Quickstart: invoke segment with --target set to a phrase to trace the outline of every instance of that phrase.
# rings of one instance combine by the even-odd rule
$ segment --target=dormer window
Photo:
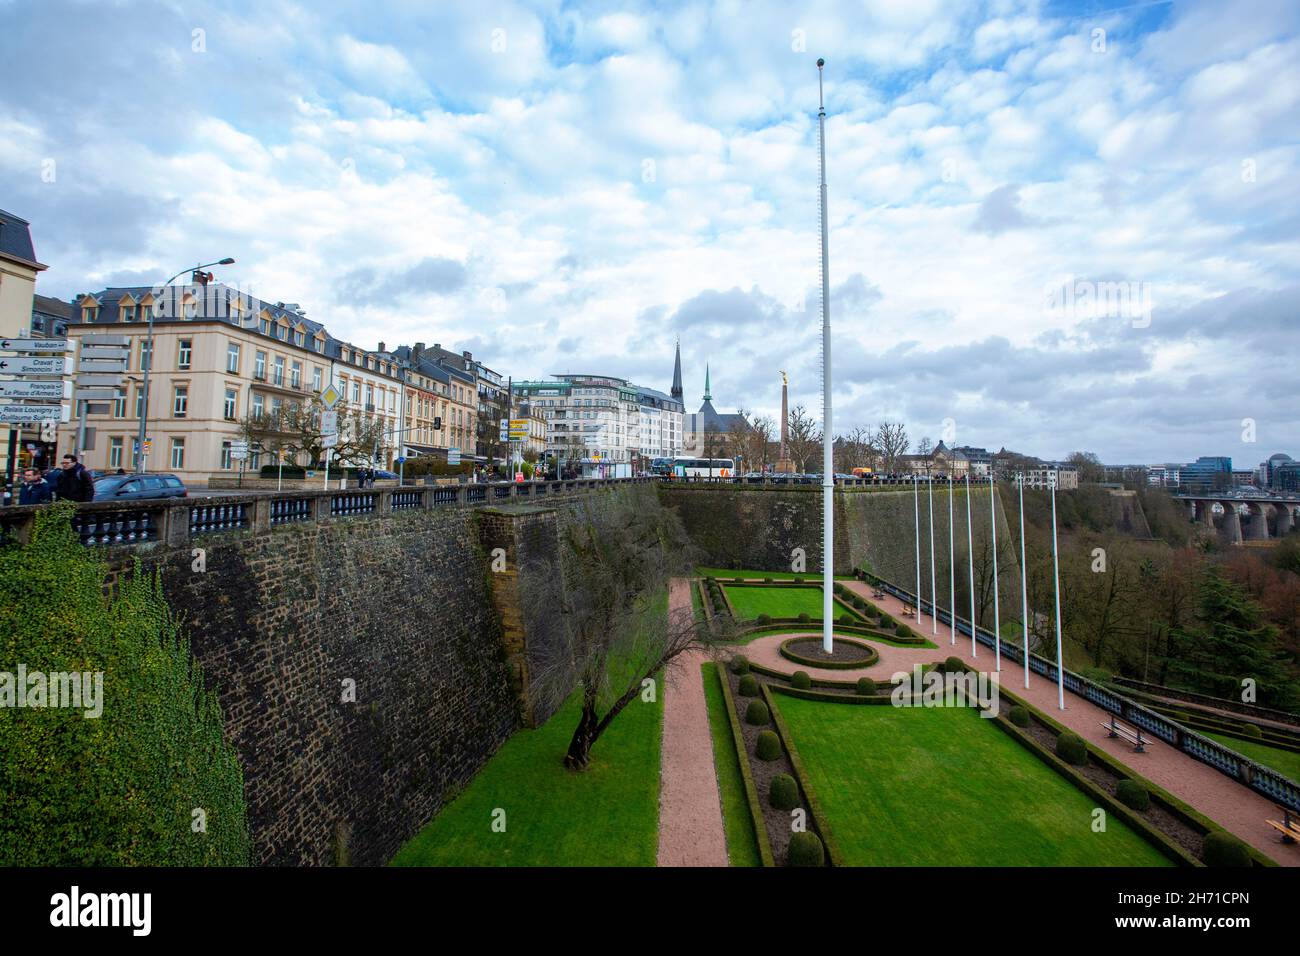
[[[134,305],[125,305],[120,307],[120,322],[135,322],[137,319],[137,307]]]
[[[88,323],[97,321],[99,308],[96,306],[84,306],[82,309],[82,321]]]
[[[268,335],[270,334],[270,324],[269,320],[265,318],[261,318],[259,321],[259,330],[261,334]]]
[[[294,332],[294,344],[300,347],[305,344],[305,333],[300,330]]]

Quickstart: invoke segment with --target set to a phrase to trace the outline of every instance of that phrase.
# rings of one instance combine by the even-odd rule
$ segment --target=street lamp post
[[[156,305],[149,313],[147,340],[148,363],[144,365],[139,428],[137,442],[136,473],[141,474],[144,470],[145,448],[150,391],[150,374],[154,358],[154,317],[157,311]],[[165,290],[176,279],[188,272],[198,272],[210,266],[234,264],[235,260],[230,257],[184,269],[169,278],[158,289]]]

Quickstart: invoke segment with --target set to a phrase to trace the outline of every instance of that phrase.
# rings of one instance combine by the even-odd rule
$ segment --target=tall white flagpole
[[[992,532],[992,553],[994,612],[995,647],[995,670],[1000,673],[1000,622],[999,599],[999,580],[997,560],[996,503],[997,494],[992,467],[989,475],[990,485],[990,501]]]
[[[1055,471],[1050,471],[1048,475],[1052,506],[1052,532],[1055,600],[1055,613],[1058,683],[1058,708],[1064,711],[1063,672],[1063,661],[1061,615],[1059,588],[1059,564],[1057,534],[1057,524],[1055,494],[1057,481]]]
[[[1023,498],[1024,473],[1020,472],[1016,477],[1019,493],[1020,530],[1022,593],[1022,613],[1024,682],[1026,690],[1029,686],[1030,657],[1029,646],[1029,621],[1027,601],[1027,582]]]
[[[931,587],[932,604],[931,608],[932,620],[932,633],[937,635],[937,593],[934,536],[933,487],[933,477],[927,470],[928,486],[929,526]]]
[[[825,172],[825,114],[822,84],[823,59],[819,58],[817,64],[819,75],[819,177],[821,233],[822,302],[823,400],[823,610],[823,648],[827,654],[833,653],[833,571],[834,557],[833,534],[833,497],[834,489],[830,318],[829,314],[830,292],[829,288],[827,186]]]
[[[977,657],[977,651],[975,609],[975,594],[973,564],[973,538],[971,508],[970,479],[969,467],[965,477],[968,535],[968,556],[970,599],[970,623],[972,634],[972,656]]]
[[[954,490],[953,477],[950,470],[948,475],[949,499],[950,588],[950,630],[951,644],[955,646],[956,640],[955,577],[955,550],[954,527]]]
[[[916,579],[916,622],[919,627],[922,619],[921,608],[923,597],[921,590],[921,553],[919,535],[919,488],[917,476],[914,472],[913,475],[915,524]]]

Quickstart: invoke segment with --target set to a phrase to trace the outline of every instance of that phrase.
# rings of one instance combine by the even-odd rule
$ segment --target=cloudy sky
[[[364,346],[421,341],[467,350],[516,379],[567,371],[607,372],[667,391],[675,339],[682,341],[688,411],[698,406],[708,363],[717,407],[777,411],[781,368],[788,370],[793,401],[820,408],[820,297],[817,190],[817,56],[825,57],[835,430],[902,418],[913,434],[1057,457],[1085,448],[1112,462],[1181,460],[1220,453],[1247,467],[1282,449],[1300,457],[1300,5],[1290,0],[1143,3],[884,0],[873,2],[639,4],[295,0],[0,0],[0,207],[30,220],[43,273],[37,291],[63,297],[109,285],[152,284],[192,262],[237,257],[218,277],[272,301],[296,301],[334,334]]]

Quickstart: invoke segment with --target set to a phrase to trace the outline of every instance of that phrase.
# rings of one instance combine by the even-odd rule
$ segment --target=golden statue
[[[788,383],[786,372],[783,370],[779,370],[782,377],[783,382],[783,386],[789,385]]]

